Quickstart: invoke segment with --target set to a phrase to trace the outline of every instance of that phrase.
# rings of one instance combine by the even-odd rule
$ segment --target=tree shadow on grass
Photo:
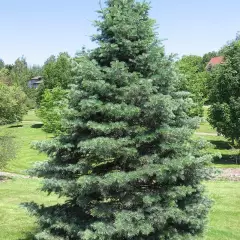
[[[39,124],[35,124],[31,125],[31,128],[42,128],[43,124],[41,123],[37,123]]]
[[[238,149],[233,149],[230,143],[231,142],[220,140],[210,140],[209,142],[214,145],[216,150],[228,150],[229,154],[222,154],[222,157],[216,157],[213,159],[213,163],[218,164],[239,164],[240,162],[240,156],[238,152],[236,150]],[[233,150],[235,151],[230,151]]]
[[[226,164],[230,165],[228,164],[233,165],[240,164],[240,156],[237,154],[232,154],[228,155],[226,154],[222,154],[222,157],[218,158],[220,157],[214,157],[213,162],[215,164]]]
[[[20,240],[36,240],[35,235],[34,233],[28,232],[30,233],[25,233],[25,235],[23,238],[17,239]]]
[[[230,150],[231,148],[231,147],[230,143],[226,141],[216,140],[210,140],[210,143],[216,146],[216,149],[223,150]]]
[[[20,128],[24,126],[21,124],[17,124],[19,125],[12,125],[7,128]]]
[[[12,178],[8,176],[4,176],[0,175],[0,183],[3,182],[4,182],[11,179]]]

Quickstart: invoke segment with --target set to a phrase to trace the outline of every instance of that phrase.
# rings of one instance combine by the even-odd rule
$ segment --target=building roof
[[[39,80],[34,83],[35,84],[39,84],[43,82],[43,80]]]
[[[208,64],[208,65],[211,64],[212,66],[223,63],[224,61],[224,57],[222,56],[217,56],[219,57],[215,57],[210,60]]]
[[[42,76],[38,76],[31,78],[31,80],[41,80],[42,78]]]

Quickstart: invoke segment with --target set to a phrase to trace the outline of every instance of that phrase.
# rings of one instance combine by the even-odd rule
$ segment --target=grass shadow
[[[37,123],[39,124],[35,124],[31,125],[31,128],[42,128],[43,124],[41,123]]]
[[[231,148],[230,144],[229,143],[229,142],[221,140],[210,140],[209,142],[217,147],[216,148],[216,149],[223,150],[230,150]]]
[[[7,128],[20,128],[24,126],[21,124],[17,124],[19,125],[12,125]]]
[[[235,165],[240,164],[240,156],[237,154],[232,154],[226,155],[228,154],[222,154],[222,157],[221,158],[217,157],[214,157],[213,162],[215,164],[222,164]]]
[[[13,179],[9,176],[4,176],[0,175],[0,182],[4,182],[8,180]]]
[[[26,233],[24,237],[17,240],[36,240],[35,235],[36,234],[30,233]]]

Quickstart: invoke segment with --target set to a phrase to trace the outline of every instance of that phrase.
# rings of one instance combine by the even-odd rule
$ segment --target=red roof
[[[217,64],[220,64],[224,62],[224,57],[223,56],[220,56],[212,58],[208,64],[211,64],[213,66]]]
[[[207,71],[211,70],[212,67],[216,65],[220,64],[224,62],[224,57],[222,56],[217,56],[219,57],[215,57],[210,60],[206,67],[206,70],[209,70]]]

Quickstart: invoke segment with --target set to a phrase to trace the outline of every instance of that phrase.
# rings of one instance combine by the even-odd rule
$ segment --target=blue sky
[[[90,36],[96,31],[92,25],[92,21],[97,18],[96,10],[99,9],[99,0],[31,0],[8,0],[0,2],[0,57],[7,63],[12,63],[19,57],[23,55],[27,58],[27,62],[31,64],[43,64],[46,59],[52,54],[56,55],[60,52],[67,51],[72,55],[83,46],[93,49],[94,45],[90,40]],[[210,51],[217,50],[229,40],[234,38],[237,31],[240,31],[240,0],[235,0],[151,0],[152,7],[150,16],[156,20],[159,27],[158,31],[160,39],[166,39],[164,43],[167,53],[176,53],[180,55],[187,54],[194,54],[201,55]]]

